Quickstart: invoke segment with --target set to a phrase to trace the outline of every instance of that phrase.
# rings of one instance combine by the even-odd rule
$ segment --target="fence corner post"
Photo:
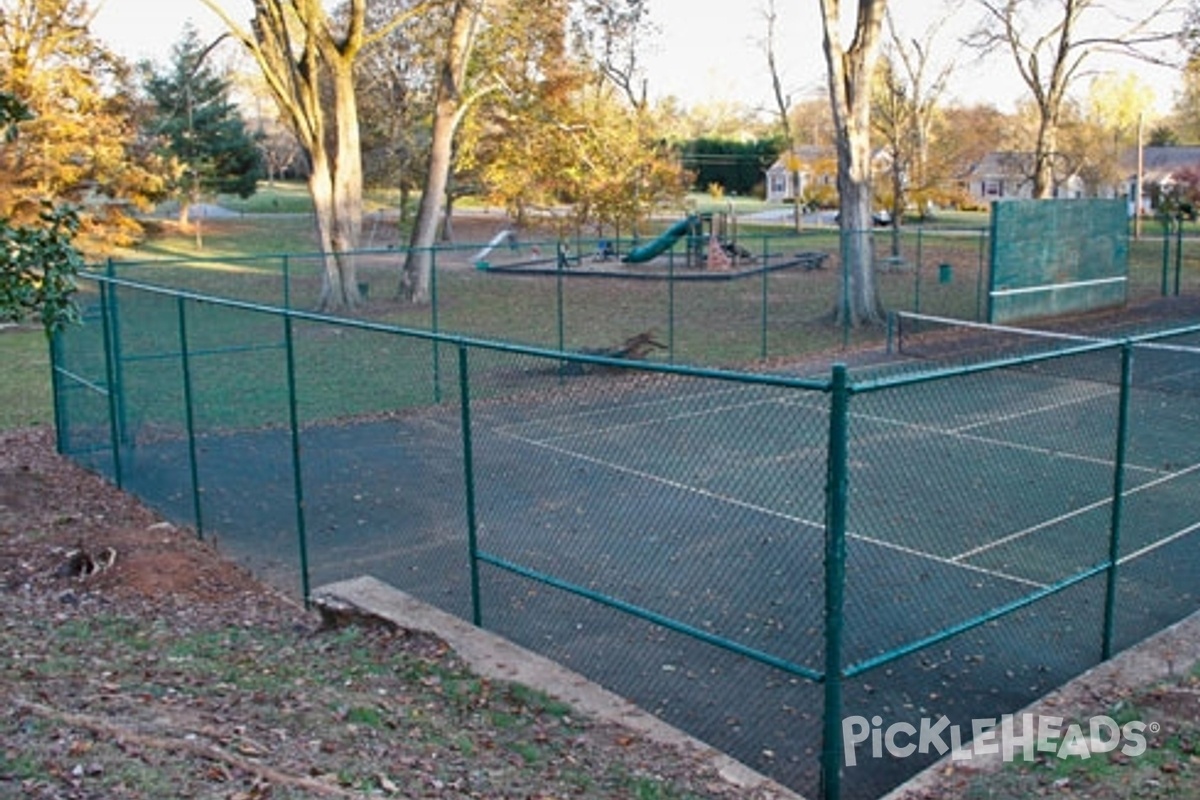
[[[824,567],[825,593],[824,636],[824,696],[821,771],[821,795],[824,800],[839,800],[841,795],[842,731],[842,651],[844,620],[844,600],[848,490],[848,435],[850,389],[846,365],[834,364],[832,373],[827,471]]]

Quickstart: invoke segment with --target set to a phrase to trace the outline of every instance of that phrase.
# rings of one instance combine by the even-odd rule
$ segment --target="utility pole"
[[[1134,189],[1134,240],[1140,240],[1142,231],[1142,213],[1144,170],[1144,113],[1139,113],[1137,131],[1137,158],[1136,181]]]

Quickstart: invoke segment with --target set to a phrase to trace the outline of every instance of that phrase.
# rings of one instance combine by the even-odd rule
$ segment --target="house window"
[[[1003,193],[1003,182],[996,180],[983,180],[982,193],[984,197],[1000,197]]]

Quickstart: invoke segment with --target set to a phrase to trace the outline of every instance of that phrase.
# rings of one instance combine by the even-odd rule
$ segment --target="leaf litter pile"
[[[398,797],[457,798],[733,798],[753,795],[724,781],[697,756],[643,740],[618,726],[579,717],[572,709],[532,689],[476,677],[440,639],[377,626],[322,627],[319,617],[260,583],[185,530],[178,530],[105,482],[56,456],[50,431],[33,429],[0,434],[0,739],[0,798],[239,798]]]

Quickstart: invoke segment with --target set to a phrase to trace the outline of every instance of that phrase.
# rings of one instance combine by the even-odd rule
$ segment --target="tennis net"
[[[1114,351],[1126,341],[1133,345],[1132,386],[1146,390],[1200,396],[1200,325],[1155,333],[1143,333],[1127,338],[1092,336],[1066,332],[1001,325],[906,312],[896,312],[892,318],[889,345],[893,355],[949,366],[1013,359],[1029,359],[1028,363],[1017,363],[1014,368],[1068,379],[1117,385],[1121,382],[1121,367]]]

